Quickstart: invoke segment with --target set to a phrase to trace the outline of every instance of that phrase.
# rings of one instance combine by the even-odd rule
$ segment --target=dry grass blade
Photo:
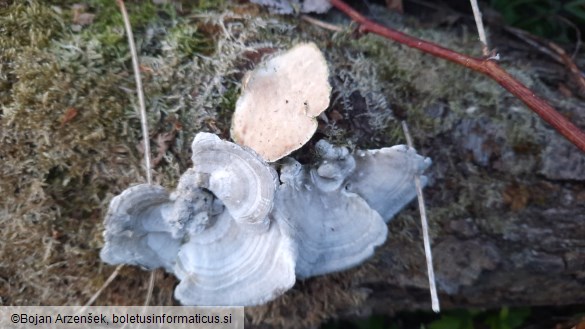
[[[155,278],[156,270],[152,270],[150,274],[149,283],[147,292],[147,296],[144,305],[145,307],[149,305],[153,292],[155,282]]]
[[[477,0],[470,0],[471,5],[478,32],[479,38],[482,44],[482,51],[484,56],[489,56],[490,54],[488,46],[487,39],[484,26],[483,24],[482,15],[478,5]]]
[[[419,175],[415,175],[414,179],[416,188],[421,220],[424,247],[427,266],[428,273],[429,287],[431,296],[432,310],[438,314],[440,311],[440,306],[436,287],[431,248],[428,230],[428,224],[425,205],[424,204],[424,199],[422,191],[422,186]],[[406,137],[408,146],[412,148],[413,144],[406,122],[402,121],[403,130]]]
[[[129,47],[131,52],[133,67],[136,83],[139,103],[141,123],[143,135],[144,151],[144,156],[147,180],[148,184],[152,184],[152,178],[150,153],[150,144],[148,124],[146,114],[145,103],[138,59],[131,26],[127,11],[123,0],[118,0],[117,2],[121,10],[124,21],[125,29],[127,34]],[[152,294],[154,285],[154,277],[155,273],[153,270],[150,276],[149,285],[145,302],[145,306],[149,305]]]
[[[150,143],[148,125],[147,121],[144,96],[137,53],[129,18],[123,0],[117,0],[117,4],[119,5],[124,21],[125,28],[127,35],[129,47],[130,48],[136,84],[139,103],[139,110],[141,123],[142,127],[144,148],[144,154],[146,174],[148,184],[152,184],[151,160],[150,157]]]
[[[104,289],[115,279],[124,265],[118,265],[116,268],[100,288],[89,300],[84,306],[81,310],[80,312],[84,312],[85,308],[92,305],[95,301],[101,294]]]
[[[581,71],[575,62],[567,52],[560,46],[552,41],[546,40],[530,33],[513,27],[506,26],[504,29],[540,52],[548,56],[557,62],[563,65],[567,68],[569,74],[574,81],[581,96],[581,97],[585,98],[585,78],[581,73]]]
[[[117,3],[120,8],[123,18],[126,31],[133,64],[133,69],[135,77],[139,102],[139,110],[143,135],[144,151],[144,158],[146,171],[146,175],[148,184],[152,184],[152,178],[150,153],[150,144],[148,124],[146,116],[145,102],[137,54],[130,22],[126,8],[123,0],[117,0]],[[83,308],[84,309],[88,306],[92,305],[106,287],[116,278],[123,265],[118,265],[115,270],[100,288],[90,299]],[[148,290],[145,305],[149,305],[152,294],[154,285],[154,277],[155,273],[153,270],[150,277]]]
[[[343,28],[339,27],[339,26],[322,21],[307,15],[301,15],[301,19],[306,21],[314,25],[322,28],[328,30],[332,31],[339,32],[343,31]]]

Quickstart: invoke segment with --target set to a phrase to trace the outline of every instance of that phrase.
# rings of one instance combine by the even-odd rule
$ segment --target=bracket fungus
[[[268,231],[259,233],[247,231],[235,222],[228,212],[224,212],[216,218],[213,226],[199,234],[190,236],[187,242],[182,245],[177,256],[177,264],[174,269],[174,273],[181,281],[175,291],[175,296],[182,304],[193,305],[258,305],[274,299],[295,284],[295,259],[292,241],[278,223],[272,223]]]
[[[317,150],[322,159],[317,167],[304,166],[291,158],[284,159],[279,184],[276,173],[253,150],[222,140],[212,134],[198,133],[193,142],[193,167],[183,174],[175,191],[170,194],[162,187],[145,184],[134,186],[112,199],[105,222],[105,244],[100,256],[106,263],[139,265],[149,269],[160,267],[176,275],[180,282],[174,293],[180,302],[187,305],[257,305],[273,299],[293,286],[297,276],[303,278],[344,270],[359,264],[372,255],[375,247],[385,242],[387,236],[386,215],[406,205],[414,197],[413,175],[421,173],[431,162],[404,146],[350,153],[346,148],[333,146],[325,141],[317,142]]]
[[[220,139],[215,135],[207,133],[199,133],[195,138],[192,145],[193,154],[192,158],[194,165],[191,170],[197,177],[197,183],[199,187],[207,189],[222,201],[233,218],[248,229],[264,231],[269,225],[268,215],[272,208],[274,193],[278,177],[275,171],[259,156],[254,151]]]
[[[176,190],[169,194],[163,187],[145,184],[131,187],[112,199],[105,221],[105,245],[100,254],[103,261],[112,264],[134,264],[150,269],[161,267],[181,280],[175,291],[176,298],[184,305],[257,305],[272,300],[293,286],[297,277],[304,278],[344,270],[357,265],[374,254],[374,248],[384,243],[388,232],[386,222],[415,197],[414,176],[422,174],[432,161],[417,154],[414,149],[401,145],[383,149],[351,152],[346,147],[336,147],[323,140],[316,143],[316,150],[321,159],[317,166],[302,165],[292,158],[283,159],[279,176],[268,163],[282,158],[303,145],[311,138],[317,127],[316,117],[328,106],[330,90],[327,66],[323,56],[313,43],[299,45],[284,54],[272,58],[252,72],[236,105],[231,131],[235,144],[208,133],[197,133],[192,144],[193,166],[181,176]]]
[[[413,181],[414,175],[420,175],[431,163],[430,159],[418,155],[412,148],[402,145],[376,150],[358,150],[352,155],[346,147],[336,147],[321,139],[316,145],[316,149],[322,160],[316,168],[303,167],[293,159],[288,159],[281,171],[281,185],[278,189],[274,215],[292,227],[291,231],[297,244],[297,255],[296,274],[302,278],[344,270],[359,264],[372,255],[375,247],[384,243],[387,235],[387,227],[383,219],[387,220],[412,200],[416,193]],[[423,184],[427,182],[424,175]]]
[[[169,202],[169,194],[163,187],[146,184],[141,184],[127,189],[111,201],[105,221],[106,232],[104,232],[105,244],[99,255],[105,263],[116,264],[126,264],[139,265],[149,269],[161,267],[168,271],[172,270],[174,263],[174,254],[167,258],[167,254],[173,254],[178,252],[178,246],[171,234],[172,228],[164,221],[159,220],[162,216],[161,207]],[[164,241],[166,245],[163,249],[159,249],[159,241]],[[158,237],[153,239],[154,235]]]
[[[314,43],[304,43],[296,46],[284,53],[273,57],[262,63],[244,78],[242,93],[236,104],[236,108],[232,119],[231,136],[236,143],[252,148],[262,156],[267,162],[273,162],[287,155],[304,145],[313,135],[317,127],[316,117],[328,107],[331,89],[328,79],[329,75],[327,64],[323,55]]]
[[[327,186],[324,190],[322,185],[311,173],[319,170],[312,169],[310,174],[306,168],[302,168],[293,175],[281,177],[283,183],[278,190],[275,217],[289,225],[295,241],[297,250],[296,274],[302,278],[345,270],[359,264],[372,255],[375,247],[381,245],[386,240],[387,232],[387,227],[378,213],[369,207],[367,203],[356,194],[347,192],[340,188],[333,190]],[[299,168],[300,164],[293,160],[282,170],[290,172],[292,168]]]
[[[417,195],[413,176],[422,174],[431,164],[431,159],[422,157],[412,148],[405,145],[397,145],[392,147],[373,150],[360,150],[356,152],[355,157],[356,165],[355,172],[346,182],[346,190],[356,193],[366,200],[370,206],[380,214],[387,222]],[[427,176],[421,176],[421,182],[423,186],[427,184]]]
[[[295,283],[295,251],[287,232],[277,222],[269,223],[268,216],[272,206],[277,175],[271,167],[258,165],[264,163],[253,151],[219,139],[215,135],[199,133],[192,144],[194,167],[188,170],[181,178],[176,191],[169,195],[164,188],[147,184],[135,185],[112,199],[105,222],[105,245],[100,254],[103,261],[112,264],[134,264],[150,269],[161,267],[177,276],[181,280],[174,295],[185,305],[257,305],[274,298],[290,288]],[[231,213],[260,215],[268,224],[261,230],[250,230],[249,225],[255,226],[255,222],[234,219]],[[230,189],[241,193],[240,187],[228,185],[248,184],[242,191],[253,197],[240,198],[240,194],[229,194]],[[259,184],[256,176],[261,176],[265,183]],[[262,196],[268,196],[265,201],[257,202]],[[226,202],[233,203],[233,208],[229,208]],[[208,152],[214,153],[214,157],[209,156]]]
[[[277,13],[284,14],[291,14],[300,12],[303,13],[315,13],[322,14],[327,12],[331,7],[330,1],[325,0],[306,0],[302,1],[296,0],[252,0],[251,2],[266,6],[272,11]]]

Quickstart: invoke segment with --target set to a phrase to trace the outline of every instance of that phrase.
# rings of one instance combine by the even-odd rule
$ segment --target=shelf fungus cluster
[[[374,150],[358,150],[352,153],[346,147],[337,147],[322,139],[315,146],[320,161],[315,166],[303,165],[291,158],[285,158],[276,165],[273,161],[286,155],[310,138],[314,131],[314,111],[302,110],[300,116],[309,115],[308,125],[312,132],[304,131],[278,153],[265,153],[263,149],[229,142],[209,133],[198,133],[192,144],[192,167],[182,175],[175,191],[171,193],[159,186],[144,184],[131,187],[112,199],[105,221],[105,245],[101,252],[101,259],[110,264],[133,264],[149,269],[161,267],[181,280],[175,291],[176,298],[184,305],[259,305],[276,298],[294,285],[296,278],[304,278],[344,270],[360,264],[373,254],[376,247],[384,243],[387,237],[387,222],[416,195],[413,176],[422,174],[432,161],[419,155],[411,148],[402,145]],[[315,104],[322,111],[328,104],[330,87],[326,79],[310,87],[321,95],[308,102],[310,108]],[[271,79],[264,67],[252,73],[248,85],[263,83],[260,71]],[[292,101],[297,105],[290,110],[307,109],[308,94]],[[323,57],[314,45],[300,45],[312,56]],[[315,67],[309,66],[309,70],[327,70],[325,60],[318,59]],[[271,63],[273,72],[287,66],[281,63]]]

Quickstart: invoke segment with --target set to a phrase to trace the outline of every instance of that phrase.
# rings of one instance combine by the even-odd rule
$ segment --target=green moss
[[[59,36],[64,28],[64,21],[53,9],[33,0],[32,2],[18,2],[6,8],[0,9],[0,41],[0,47],[3,49],[2,56],[10,56],[9,59],[16,54],[15,50],[22,47],[26,47],[43,48],[49,45],[52,38]]]
[[[235,109],[235,106],[240,94],[240,89],[237,84],[233,84],[222,94],[218,110],[218,122],[221,128],[219,129],[227,133],[229,131],[231,123],[231,118]]]
[[[127,96],[115,85],[123,80],[121,76],[109,73],[105,74],[90,73],[86,71],[84,75],[77,75],[73,72],[68,72],[61,66],[71,64],[61,62],[59,57],[52,54],[35,51],[26,51],[13,62],[13,75],[19,78],[14,84],[12,90],[12,102],[5,105],[2,126],[9,134],[4,135],[12,147],[3,151],[7,158],[14,158],[15,153],[23,155],[31,164],[18,165],[13,163],[15,170],[24,176],[30,175],[41,180],[53,175],[52,183],[59,183],[45,187],[47,191],[57,196],[70,190],[82,192],[93,187],[86,182],[90,177],[98,174],[96,164],[107,160],[110,156],[108,146],[120,141],[123,130],[124,106]],[[82,206],[88,201],[84,200],[78,204],[67,204],[65,209]],[[68,122],[67,118],[69,113],[76,113]]]
[[[25,269],[18,272],[22,280],[13,279],[10,284],[24,294],[13,294],[7,304],[80,304],[79,298],[87,299],[87,281],[96,278],[97,248],[95,237],[100,235],[100,224],[110,198],[124,188],[144,180],[140,153],[137,149],[141,135],[139,121],[132,103],[134,84],[133,77],[129,72],[129,55],[125,52],[125,38],[121,25],[113,26],[120,17],[114,1],[91,2],[89,9],[97,15],[93,23],[80,32],[71,30],[70,8],[64,4],[56,9],[37,2],[16,3],[0,12],[0,44],[5,51],[0,53],[2,69],[0,76],[0,138],[0,160],[3,164],[0,170],[0,223],[4,229],[0,239],[9,241],[18,238],[19,244],[0,250],[3,266],[19,268],[18,263],[26,263]],[[139,44],[146,45],[146,30],[160,25],[149,23],[159,19],[160,7],[135,4],[128,5],[137,17],[134,21],[138,29],[135,33]],[[182,65],[181,61],[170,64],[165,70],[145,79],[146,89],[165,92],[163,81],[169,79],[175,65]],[[161,179],[170,180],[181,171],[170,160],[169,167],[161,171]],[[145,48],[159,48],[166,33],[155,33]],[[155,132],[161,114],[154,105],[148,115]],[[67,269],[56,267],[44,268],[50,264],[70,264]],[[77,278],[68,283],[63,277]],[[12,255],[28,255],[23,259]],[[168,56],[178,57],[171,51]]]
[[[193,10],[204,11],[220,10],[226,7],[226,1],[224,0],[200,0],[196,1],[182,1],[187,4],[192,3],[193,9],[192,7]]]
[[[82,28],[78,35],[86,42],[94,42],[99,44],[100,52],[107,62],[125,60],[129,60],[129,50],[126,37],[122,15],[115,1],[105,0],[92,0],[85,3],[87,5],[86,12],[95,15],[92,23]],[[176,24],[177,16],[175,8],[171,5],[157,5],[151,2],[133,2],[125,1],[134,36],[139,36],[148,30],[152,33],[160,33]],[[137,40],[137,47],[148,49],[153,47],[149,43],[153,39]],[[72,5],[69,5],[64,8],[64,15],[71,19],[74,10]],[[161,17],[166,18],[161,21]]]
[[[134,32],[141,31],[151,23],[160,21],[158,15],[168,15],[171,21],[176,16],[174,10],[171,5],[157,5],[150,1],[144,2],[135,2],[125,1],[131,24]],[[98,33],[108,28],[124,27],[123,19],[120,10],[115,1],[107,0],[89,0],[84,3],[88,5],[88,12],[96,13],[94,23],[89,26],[87,30],[88,33]]]
[[[198,54],[211,55],[215,49],[215,45],[212,36],[204,35],[203,33],[199,32],[196,26],[182,24],[174,27],[169,30],[169,34],[167,38],[170,47],[176,50],[180,54],[184,56],[191,56]]]

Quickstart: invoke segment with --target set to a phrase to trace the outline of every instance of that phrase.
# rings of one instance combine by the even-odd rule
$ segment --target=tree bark
[[[484,212],[452,217],[433,214],[433,204],[444,197],[431,187],[426,191],[430,206],[429,213],[435,227],[433,250],[440,301],[443,310],[454,308],[499,308],[503,306],[525,306],[579,304],[585,304],[585,234],[582,184],[554,183],[542,179],[548,188],[556,189],[557,205],[531,206],[521,210]],[[377,251],[375,257],[362,267],[345,273],[311,279],[297,284],[294,290],[269,305],[246,310],[256,324],[271,324],[267,327],[310,327],[330,317],[363,316],[373,313],[391,315],[399,311],[430,310],[430,299],[420,232],[414,219],[416,210],[411,209],[390,224],[392,233],[384,246]],[[576,196],[566,189],[579,191]],[[530,194],[539,192],[531,189]]]

